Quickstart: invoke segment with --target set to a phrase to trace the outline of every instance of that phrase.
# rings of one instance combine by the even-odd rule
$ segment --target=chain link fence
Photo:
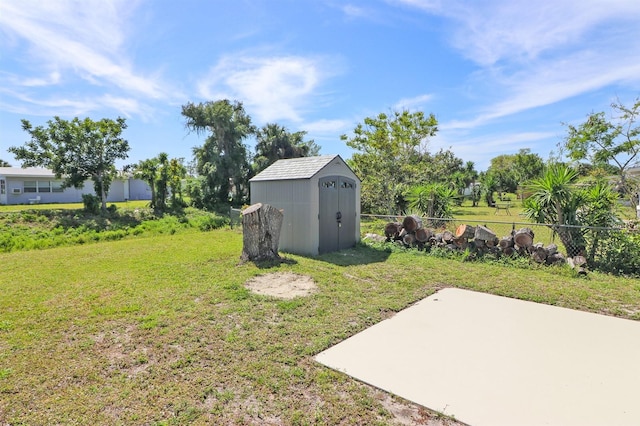
[[[615,228],[575,226],[531,223],[523,220],[505,221],[475,220],[460,218],[448,219],[420,217],[421,227],[429,229],[432,242],[442,234],[447,235],[452,234],[453,238],[465,227],[486,229],[495,235],[495,240],[489,243],[490,247],[484,251],[499,254],[524,254],[532,257],[540,263],[552,263],[560,257],[560,262],[565,259],[583,257],[589,268],[608,272],[640,276],[640,228],[631,223]],[[363,237],[369,232],[385,236],[385,224],[390,223],[404,224],[405,216],[362,215],[361,220]],[[526,251],[516,245],[514,250],[509,239],[513,240],[514,234],[525,232],[531,244]],[[437,245],[464,251],[469,248],[467,241],[439,241]],[[398,235],[391,239],[399,240],[420,247],[420,243],[413,238],[401,239]],[[474,238],[469,236],[468,241],[472,243],[471,248],[475,249]],[[559,253],[557,257],[547,257],[555,252]]]

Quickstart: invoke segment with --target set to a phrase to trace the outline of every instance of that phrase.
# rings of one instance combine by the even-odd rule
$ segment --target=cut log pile
[[[567,259],[558,249],[557,244],[534,243],[534,233],[532,229],[527,227],[512,231],[509,235],[499,237],[488,227],[481,225],[474,226],[466,224],[459,225],[454,232],[447,230],[441,231],[425,228],[420,217],[412,215],[405,217],[402,222],[390,222],[386,224],[384,232],[387,242],[395,241],[407,247],[415,247],[419,249],[430,249],[434,247],[462,251],[467,250],[477,255],[492,254],[498,256],[526,256],[536,263],[550,265],[558,265],[567,263],[580,274],[586,273],[586,258],[579,256]]]

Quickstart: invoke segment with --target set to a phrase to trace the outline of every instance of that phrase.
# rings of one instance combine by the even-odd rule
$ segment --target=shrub
[[[453,205],[457,195],[454,190],[441,183],[432,183],[425,185],[411,188],[407,196],[409,203],[409,207],[414,210],[419,212],[429,218],[453,218]],[[432,220],[432,226],[441,226],[443,222]]]
[[[597,248],[592,258],[593,268],[603,272],[629,275],[640,276],[640,233],[623,230],[599,232]]]
[[[84,211],[91,214],[99,214],[100,210],[101,202],[100,198],[95,195],[91,194],[83,194],[82,196],[84,208]]]
[[[208,231],[220,228],[228,224],[228,219],[218,216],[214,214],[208,214],[206,215],[201,215],[194,218],[191,220],[193,226],[196,227],[201,231]]]

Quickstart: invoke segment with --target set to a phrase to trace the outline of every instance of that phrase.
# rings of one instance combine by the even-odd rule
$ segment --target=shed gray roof
[[[45,168],[31,168],[9,167],[0,167],[0,176],[11,177],[36,177],[51,178],[56,175],[50,170]]]
[[[275,162],[250,180],[251,181],[284,180],[303,179],[309,179],[330,163],[336,158],[340,158],[340,155],[322,155],[324,156],[307,157],[288,159],[282,159]]]

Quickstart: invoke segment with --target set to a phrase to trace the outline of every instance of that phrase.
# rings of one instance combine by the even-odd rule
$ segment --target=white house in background
[[[69,203],[82,202],[82,194],[95,194],[92,180],[87,180],[82,188],[78,189],[72,188],[62,188],[62,179],[56,179],[55,175],[51,170],[39,168],[0,167],[0,203],[5,205],[39,203]],[[116,178],[111,184],[106,202],[120,202],[130,200],[151,200],[151,191],[147,183],[141,180],[126,176]]]

